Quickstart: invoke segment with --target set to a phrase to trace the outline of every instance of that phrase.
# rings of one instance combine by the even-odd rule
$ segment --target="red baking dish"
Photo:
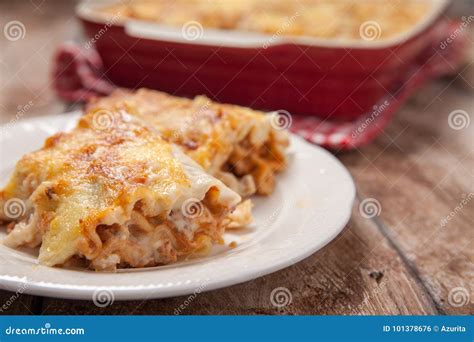
[[[148,87],[183,96],[206,95],[217,101],[233,103],[266,110],[283,109],[296,114],[313,115],[326,118],[346,120],[354,119],[366,112],[383,97],[395,91],[395,85],[405,81],[409,78],[408,70],[430,59],[436,52],[432,47],[434,42],[441,39],[446,23],[442,15],[448,1],[434,1],[431,11],[407,33],[384,41],[345,41],[325,40],[308,37],[281,37],[252,33],[204,29],[198,39],[190,41],[184,38],[181,29],[136,20],[116,21],[106,19],[96,12],[97,4],[86,2],[79,5],[76,12],[83,24],[86,34],[94,45],[102,59],[106,76],[117,85],[131,88]]]

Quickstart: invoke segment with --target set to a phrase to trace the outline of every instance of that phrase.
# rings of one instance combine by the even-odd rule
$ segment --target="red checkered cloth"
[[[394,113],[409,96],[421,85],[428,80],[442,75],[454,73],[462,59],[465,42],[464,37],[458,36],[450,45],[443,49],[438,46],[433,47],[437,52],[422,65],[414,65],[410,73],[393,88],[387,96],[379,100],[370,111],[353,121],[347,122],[335,121],[313,117],[293,115],[290,130],[294,133],[303,137],[309,142],[320,145],[334,151],[349,150],[367,144],[380,134],[392,117]],[[65,100],[75,102],[86,101],[95,96],[109,95],[117,87],[103,78],[101,58],[95,50],[82,48],[73,43],[65,43],[59,47],[56,57],[53,73],[53,83],[58,95]],[[447,28],[446,37],[460,24],[453,23]]]

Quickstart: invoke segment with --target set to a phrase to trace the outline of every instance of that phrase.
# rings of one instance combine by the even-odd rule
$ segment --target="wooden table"
[[[358,196],[351,221],[340,235],[326,247],[300,263],[270,275],[235,286],[198,295],[186,309],[184,314],[474,314],[474,288],[474,193],[474,122],[464,129],[454,130],[448,124],[448,114],[457,109],[465,110],[472,116],[474,112],[473,92],[474,82],[471,57],[458,75],[430,83],[417,93],[398,113],[385,132],[367,147],[337,156],[351,172],[357,185]],[[23,118],[66,111],[68,106],[57,99],[50,89],[48,76],[55,46],[66,39],[79,39],[80,31],[73,17],[73,4],[65,1],[1,2],[0,7],[2,26],[10,20],[20,20],[26,27],[26,37],[15,42],[9,42],[2,38],[0,66],[2,74],[0,116],[2,123],[8,122],[22,105],[34,103]],[[107,308],[98,308],[91,302],[56,299],[25,295],[16,298],[12,292],[0,291],[0,303],[12,302],[4,313],[13,314],[171,314],[187,297],[143,301],[117,302]],[[292,304],[277,309],[270,302],[270,291],[279,286],[288,288],[292,295]],[[380,215],[368,219],[361,216],[358,203],[367,198],[377,199],[381,206]],[[444,219],[451,214],[450,221]]]

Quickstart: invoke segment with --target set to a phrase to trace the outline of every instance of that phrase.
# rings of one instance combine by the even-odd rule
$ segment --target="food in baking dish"
[[[274,116],[240,106],[215,103],[203,95],[192,99],[177,97],[161,92],[145,89],[134,92],[119,89],[107,97],[92,100],[88,105],[89,110],[126,110],[160,132],[165,139],[179,145],[184,152],[198,163],[206,170],[242,196],[249,196],[255,193],[265,195],[272,193],[275,185],[275,173],[285,170],[286,162],[285,151],[288,145],[288,137],[286,131],[278,123]]]
[[[366,33],[370,35],[371,40],[389,38],[407,31],[424,17],[428,13],[431,6],[430,1],[390,0],[386,1],[372,0],[365,1],[343,0],[301,0],[297,1],[279,0],[163,0],[135,0],[101,8],[101,13],[128,18],[151,21],[166,25],[181,27],[186,24],[195,21],[205,28],[228,29],[283,35],[310,36],[325,39],[342,39],[359,40],[365,38],[361,34],[361,27],[368,26]]]
[[[226,226],[245,223],[249,219],[248,204],[231,213],[241,199],[239,195],[208,174],[177,147],[164,141],[156,132],[146,127],[137,119],[123,112],[113,111],[102,112],[94,111],[83,116],[74,130],[68,133],[59,133],[48,138],[41,149],[26,155],[19,161],[7,185],[0,193],[0,220],[8,223],[8,234],[3,242],[10,247],[39,247],[39,263],[50,266],[79,266],[99,270],[113,270],[117,268],[142,267],[166,264],[185,258],[207,253],[213,243],[220,243]],[[16,215],[15,205],[23,205],[22,216]]]

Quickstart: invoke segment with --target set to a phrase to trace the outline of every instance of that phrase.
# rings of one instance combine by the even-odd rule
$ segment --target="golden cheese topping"
[[[195,20],[205,28],[222,29],[230,29],[270,34],[294,36],[309,36],[324,39],[337,39],[360,40],[365,38],[361,31],[368,23],[372,24],[369,29],[376,30],[375,35],[369,37],[374,40],[390,38],[407,31],[423,18],[429,11],[432,5],[430,1],[424,0],[391,0],[387,1],[371,0],[356,1],[352,0],[231,0],[134,0],[126,3],[120,3],[102,8],[99,12],[108,16],[137,19],[156,22],[160,24],[181,28]]]
[[[275,184],[274,174],[286,168],[286,149],[289,143],[288,136],[285,127],[288,117],[277,112],[271,114],[236,105],[216,103],[204,96],[198,96],[193,99],[172,96],[165,93],[148,89],[140,89],[134,92],[122,89],[115,91],[109,96],[92,100],[88,105],[89,110],[126,110],[134,116],[161,133],[164,139],[178,145],[183,152],[199,164],[208,172],[221,180],[232,189],[244,197],[254,194],[267,195],[273,192]]]
[[[201,200],[212,185],[219,189],[222,202],[230,207],[236,205],[240,200],[239,196],[228,189],[220,182],[206,174],[188,158],[158,135],[124,112],[115,112],[102,110],[89,113],[82,117],[76,129],[69,133],[59,133],[47,139],[43,148],[25,156],[20,160],[10,181],[0,195],[2,199],[19,198],[29,201],[29,206],[34,206],[41,218],[39,228],[45,230],[39,256],[40,262],[47,265],[61,264],[76,253],[81,238],[93,239],[95,228],[101,224],[121,224],[130,219],[131,212],[139,202],[142,214],[152,217],[180,206],[186,199],[192,197]]]
[[[151,126],[160,131],[164,138],[177,144],[191,157],[205,169],[214,174],[228,157],[237,143],[246,138],[250,139],[249,143],[258,147],[264,144],[268,140],[271,129],[270,119],[262,112],[239,106],[214,102],[204,96],[199,96],[191,100],[186,98],[171,96],[165,93],[146,89],[140,89],[134,93],[123,90],[117,90],[110,96],[91,103],[89,107],[97,110],[102,108],[117,109],[135,108],[132,115],[139,117]]]

